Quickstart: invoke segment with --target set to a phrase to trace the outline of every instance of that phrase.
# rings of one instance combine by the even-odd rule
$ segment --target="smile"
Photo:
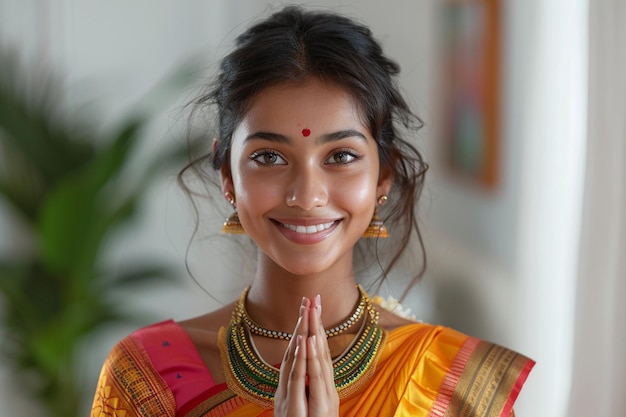
[[[335,222],[331,222],[314,225],[305,226],[301,225],[297,225],[281,223],[282,226],[290,230],[300,234],[312,234],[320,232],[327,230],[331,228]]]

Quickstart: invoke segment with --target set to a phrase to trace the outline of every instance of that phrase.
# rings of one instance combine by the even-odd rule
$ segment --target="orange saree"
[[[374,375],[364,389],[341,401],[340,416],[454,417],[509,417],[520,390],[533,365],[533,361],[508,349],[464,335],[448,328],[417,323],[390,331],[380,352]],[[103,366],[92,410],[91,416],[181,416],[192,417],[229,416],[234,417],[257,416],[273,416],[273,411],[251,403],[235,394],[224,384],[215,384],[186,333],[171,320],[140,330],[122,341],[114,348]]]

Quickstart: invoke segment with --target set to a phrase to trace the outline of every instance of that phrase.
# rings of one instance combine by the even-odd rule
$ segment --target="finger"
[[[300,335],[295,336],[297,341],[296,344],[296,348],[294,354],[294,362],[289,373],[288,380],[288,401],[304,399],[306,390],[307,359],[307,353],[306,338]]]
[[[324,382],[322,386],[328,395],[336,395],[336,390],[334,382],[334,371],[328,342],[323,325],[321,321],[321,314],[322,310],[321,297],[318,295],[313,299],[311,308],[310,321],[310,328],[318,330],[314,332],[310,331],[308,332],[314,336],[316,360],[318,365],[320,378]]]
[[[283,361],[280,368],[278,385],[274,400],[275,410],[275,415],[280,416],[305,416],[307,403],[306,394],[306,355],[305,336],[309,326],[309,311],[310,301],[303,297],[299,312],[299,318],[290,341],[284,355]]]
[[[294,336],[298,334],[304,337],[308,336],[309,328],[309,320],[310,320],[308,316],[312,306],[312,302],[307,297],[303,297],[299,310],[299,314],[302,319],[299,327],[298,325],[294,331]],[[306,313],[306,319],[303,317]]]
[[[307,312],[310,304],[309,300],[303,297],[299,310],[299,317],[293,332],[293,336],[291,339],[283,356],[283,360],[280,368],[279,379],[279,387],[286,391],[288,382],[288,377],[294,363],[295,351],[297,348],[297,335],[304,336],[308,331],[309,323],[308,325],[309,318],[303,316],[305,312]]]
[[[311,311],[309,327],[309,336],[312,336],[321,332],[324,333],[323,326],[321,322],[321,313],[322,309],[321,304],[321,298],[319,294],[314,298],[312,300],[310,309]]]
[[[311,303],[309,299],[303,296],[299,311],[299,320],[294,330],[292,339],[289,344],[294,346],[294,362],[299,358],[295,358],[295,353],[298,352],[306,365],[306,346],[301,346],[306,344],[301,341],[306,341],[310,325],[310,307]],[[304,357],[302,357],[303,351],[304,349]]]
[[[333,415],[337,415],[339,402],[333,379],[325,371],[327,368],[325,359],[320,356],[320,339],[316,334],[307,339],[307,365],[309,388],[308,408],[309,412],[308,417]]]
[[[307,354],[306,337],[301,334],[294,334],[293,340],[296,339],[293,360],[288,373],[287,378],[283,378],[286,382],[287,402],[291,404],[306,404],[306,390],[307,368]],[[303,323],[308,321],[308,310],[304,308],[302,319]]]
[[[295,337],[292,337],[285,352],[283,359],[283,363],[293,357],[293,353],[296,347],[296,335],[301,334],[304,332],[308,332],[308,320],[303,320],[303,314],[304,310],[309,308],[310,302],[311,301],[304,297],[303,296],[301,304],[299,308],[299,314],[297,323],[292,334]]]
[[[275,393],[274,402],[274,415],[278,417],[303,417],[308,415],[307,409],[306,386],[305,382],[306,378],[306,346],[301,335],[298,335],[293,338],[295,340],[293,344],[295,347],[293,354],[293,363],[282,365],[279,380],[279,387]]]
[[[317,339],[318,339],[317,335],[312,336],[307,338],[307,367],[309,387],[309,397],[310,401],[322,401],[327,392],[326,385],[328,382],[324,376],[318,353]]]
[[[325,364],[325,368],[324,372],[328,374],[329,373],[332,378],[332,360],[325,330],[321,318],[322,307],[320,294],[313,299],[311,310],[309,325],[310,328],[309,335],[316,335],[316,345],[318,354],[320,358]],[[316,329],[314,331],[310,329]]]

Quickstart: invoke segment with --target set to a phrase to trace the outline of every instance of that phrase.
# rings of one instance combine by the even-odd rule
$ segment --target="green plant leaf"
[[[38,73],[27,79],[23,71],[18,70],[16,57],[6,53],[0,53],[0,125],[4,142],[11,143],[16,152],[26,155],[32,163],[31,167],[44,182],[53,182],[69,170],[77,169],[90,159],[94,152],[93,143],[85,139],[78,128],[73,129],[60,121],[64,119],[58,104],[61,100],[57,85],[52,74]]]
[[[84,253],[87,242],[94,229],[100,221],[100,208],[96,202],[97,190],[89,187],[82,178],[74,176],[58,185],[51,193],[41,210],[39,222],[40,249],[43,262],[53,271],[60,273],[70,273],[76,258]]]
[[[31,298],[25,290],[25,282],[27,281],[30,268],[28,264],[20,260],[13,261],[0,261],[0,292],[3,296],[4,317],[6,337],[12,338],[14,331],[18,333],[25,328],[32,327],[34,322],[39,321],[39,313]],[[2,348],[8,348],[7,343],[2,343]]]
[[[0,140],[0,194],[11,207],[20,220],[25,221],[28,226],[32,228],[36,222],[37,214],[42,200],[45,193],[45,185],[36,170],[31,167],[31,162],[21,154],[17,152],[7,143]]]
[[[135,119],[129,121],[124,125],[119,133],[111,140],[109,145],[102,148],[98,154],[84,174],[87,178],[85,180],[92,188],[99,190],[120,174],[123,167],[129,160],[129,156],[136,145],[139,138],[139,134],[144,123],[144,120]]]

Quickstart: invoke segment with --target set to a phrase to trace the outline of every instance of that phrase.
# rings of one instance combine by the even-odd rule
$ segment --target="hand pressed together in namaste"
[[[275,417],[298,417],[302,416],[315,417],[337,416],[339,409],[339,398],[334,384],[332,360],[330,353],[324,328],[321,321],[321,313],[322,309],[320,295],[310,300],[304,296],[299,311],[299,318],[291,340],[286,350],[280,370],[279,384],[274,399],[275,406],[274,413]]]

